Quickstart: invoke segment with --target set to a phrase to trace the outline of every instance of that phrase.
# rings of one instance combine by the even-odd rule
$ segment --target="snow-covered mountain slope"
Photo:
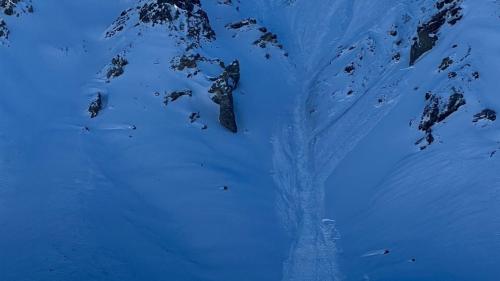
[[[0,103],[0,265],[0,280],[287,280],[308,281],[355,280],[497,280],[500,273],[500,177],[498,108],[496,69],[500,66],[500,1],[483,0],[253,0],[118,0],[114,1],[0,0],[0,79],[2,92]]]

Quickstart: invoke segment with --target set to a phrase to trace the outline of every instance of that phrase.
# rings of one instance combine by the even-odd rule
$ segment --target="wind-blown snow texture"
[[[488,0],[191,0],[62,0],[0,1],[0,281],[99,280],[253,281],[270,280],[296,281],[387,280],[496,281],[500,273],[500,134],[496,113],[500,108],[497,71],[500,66],[500,1]],[[238,128],[236,135],[218,123],[231,117],[233,108]],[[424,46],[429,46],[410,68],[410,53]],[[224,90],[219,97],[209,93],[214,84]],[[226,67],[239,61],[239,84],[234,70]]]

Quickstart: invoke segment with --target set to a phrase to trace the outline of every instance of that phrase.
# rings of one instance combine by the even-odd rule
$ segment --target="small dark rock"
[[[88,109],[89,112],[91,116],[91,118],[95,118],[99,113],[102,108],[102,97],[101,93],[98,93],[96,99],[93,101],[91,103]]]
[[[453,60],[449,57],[447,57],[443,59],[439,67],[440,70],[443,71],[447,69],[447,68],[453,64]]]
[[[169,102],[173,102],[183,96],[187,96],[192,97],[192,91],[190,90],[182,90],[178,91],[174,91],[167,95],[164,100],[164,104],[167,105],[168,105]]]
[[[201,117],[199,112],[194,112],[190,114],[189,119],[190,119],[190,123],[194,123],[195,122]]]
[[[355,70],[355,67],[353,63],[351,63],[351,64],[347,66],[344,68],[344,72],[348,73],[349,74],[353,74]]]
[[[496,111],[489,109],[485,109],[480,112],[474,115],[473,122],[477,122],[481,120],[485,120],[494,121],[496,120]]]

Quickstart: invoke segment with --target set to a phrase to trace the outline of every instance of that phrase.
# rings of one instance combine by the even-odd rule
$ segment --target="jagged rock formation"
[[[214,82],[208,92],[214,94],[212,100],[220,106],[219,120],[220,124],[235,134],[237,131],[237,127],[235,115],[234,111],[233,96],[233,91],[237,88],[240,78],[240,67],[239,62],[240,61],[236,60],[226,67],[224,71]]]
[[[205,39],[209,41],[215,39],[215,33],[210,25],[209,19],[205,11],[201,8],[201,4],[199,0],[148,0],[141,2],[142,4],[124,11],[107,31],[106,37],[111,37],[124,30],[128,23],[133,19],[132,26],[137,26],[142,24],[159,25],[165,25],[172,30],[184,33],[184,38],[179,39],[191,41],[195,44],[199,44],[201,40]]]
[[[454,88],[453,87],[453,92],[446,101],[441,96],[434,94],[430,93],[426,93],[427,104],[424,109],[421,119],[421,121],[418,128],[426,133],[425,139],[428,145],[434,142],[434,137],[432,133],[433,126],[438,123],[443,121],[455,112],[462,106],[466,104],[463,93]],[[415,143],[419,144],[424,140],[421,139]],[[421,146],[422,149],[427,146]]]
[[[417,28],[417,36],[414,40],[410,54],[410,65],[413,65],[416,61],[419,58],[434,47],[438,39],[438,33],[439,31],[445,23],[452,25],[456,24],[462,17],[460,5],[462,1],[460,0],[440,0],[435,4],[438,11],[431,19]]]

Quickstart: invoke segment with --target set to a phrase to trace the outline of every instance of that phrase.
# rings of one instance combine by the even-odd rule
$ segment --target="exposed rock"
[[[192,112],[189,117],[190,121],[190,123],[194,123],[195,122],[201,117],[199,112]]]
[[[8,40],[10,32],[7,26],[7,25],[3,19],[0,19],[0,42]]]
[[[416,61],[419,58],[434,47],[438,39],[438,32],[445,23],[452,25],[456,24],[462,17],[461,13],[462,9],[459,5],[462,0],[439,0],[436,5],[438,11],[428,22],[424,23],[417,28],[417,36],[414,40],[410,53],[410,65],[413,65]]]
[[[102,108],[102,97],[101,93],[98,93],[96,99],[93,101],[91,103],[88,109],[89,112],[91,116],[89,117],[94,118],[99,114],[99,113]]]
[[[443,98],[430,92],[426,93],[427,106],[426,104],[419,126],[419,130],[424,131],[426,134],[425,138],[428,144],[431,144],[434,140],[432,133],[432,129],[434,125],[438,123],[443,121],[456,111],[462,106],[466,104],[466,102],[462,93],[455,89],[453,89],[453,94],[451,94],[447,100],[443,101]],[[419,144],[423,139],[421,139],[415,144]]]
[[[443,71],[447,69],[447,68],[453,64],[453,60],[449,57],[447,57],[443,59],[439,67],[439,70]]]
[[[210,25],[209,19],[205,11],[201,8],[201,4],[199,0],[149,0],[141,2],[145,3],[129,9],[122,12],[118,18],[108,30],[106,36],[111,37],[125,29],[128,22],[133,18],[132,15],[137,14],[139,22],[131,24],[135,26],[142,24],[161,25],[166,25],[170,29],[176,31],[185,32],[185,38],[198,44],[203,39],[211,40],[215,39],[215,33]]]
[[[192,97],[192,91],[190,90],[182,90],[180,91],[174,91],[167,95],[164,100],[165,105],[168,105],[169,102],[173,102],[183,96],[187,96]]]
[[[34,9],[32,5],[31,4],[31,0],[0,0],[0,10],[3,10],[4,14],[10,16],[14,15],[18,15],[21,12],[25,12],[32,13]]]
[[[214,82],[208,92],[214,94],[211,99],[220,106],[219,120],[220,124],[235,134],[237,131],[237,127],[235,115],[234,111],[233,96],[233,91],[237,88],[240,78],[240,67],[239,62],[240,61],[236,60],[226,67],[224,71]]]
[[[401,54],[398,52],[394,54],[392,58],[393,61],[399,62],[401,58]]]
[[[262,48],[265,48],[269,42],[270,43],[276,45],[278,44],[277,35],[270,32],[264,32],[266,33],[262,34],[260,38],[252,43],[255,45],[257,45]]]
[[[180,57],[176,58],[174,58],[171,62],[172,68],[173,68],[179,71],[182,71],[187,68],[192,69],[196,69],[197,67],[198,62],[206,59],[199,54],[191,55],[187,55],[185,54]]]
[[[196,75],[201,71],[199,68],[200,63],[214,64],[223,69],[226,68],[222,60],[216,58],[214,59],[207,58],[197,53],[195,54],[184,54],[181,56],[176,57],[171,60],[171,65],[172,69],[179,71],[183,71],[187,70],[188,75],[187,76],[188,78]]]
[[[473,122],[477,122],[481,120],[486,120],[495,121],[496,119],[496,111],[489,109],[484,109],[479,113],[475,114],[474,117]]]
[[[347,66],[344,68],[344,72],[346,72],[346,73],[351,75],[352,74],[354,73],[355,69],[354,63],[351,63],[351,64]]]
[[[256,19],[250,18],[243,20],[233,23],[226,25],[226,28],[235,29],[239,29],[245,26],[255,25],[257,23]]]
[[[119,55],[116,56],[116,57],[112,59],[110,68],[108,70],[106,76],[109,79],[121,76],[124,72],[124,68],[127,64],[128,66],[128,61],[123,57]]]

